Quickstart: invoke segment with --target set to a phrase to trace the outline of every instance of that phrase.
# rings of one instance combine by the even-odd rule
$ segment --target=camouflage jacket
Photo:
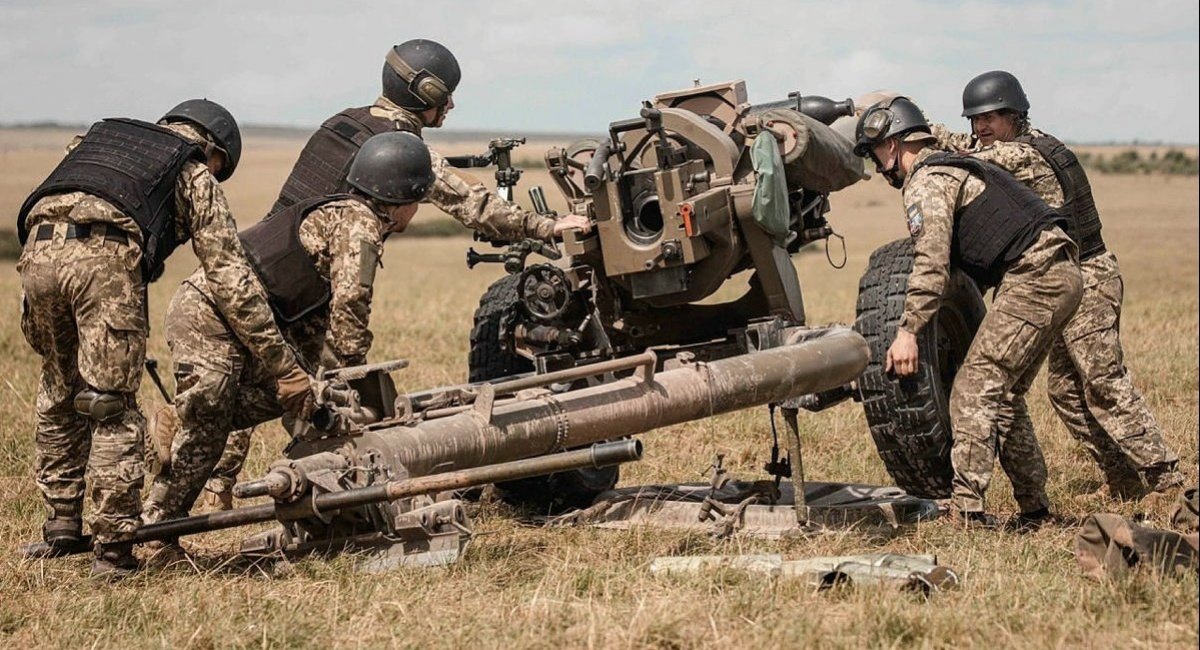
[[[175,190],[175,228],[180,240],[190,238],[193,250],[200,262],[210,290],[210,296],[237,337],[276,376],[283,376],[295,366],[296,360],[275,324],[265,293],[246,260],[237,235],[237,229],[221,187],[206,165],[196,162],[187,162],[177,180]],[[110,223],[122,228],[141,248],[142,234],[134,220],[103,199],[79,191],[46,197],[34,205],[27,220],[30,228],[39,223],[59,222],[80,223]],[[205,137],[192,125],[177,123],[166,127],[192,141],[203,142]]]
[[[380,266],[383,240],[380,221],[372,211],[356,200],[343,199],[330,202],[312,210],[301,223],[299,234],[301,244],[312,260],[318,272],[330,285],[330,300],[328,304],[283,327],[283,335],[299,354],[305,367],[312,373],[319,367],[336,368],[363,363],[374,339],[369,326],[375,271]],[[207,297],[211,292],[202,272],[198,270],[186,281]],[[256,275],[254,283],[261,287]]]
[[[478,179],[449,165],[443,157],[431,149],[432,166],[437,179],[426,200],[468,227],[496,239],[515,240],[527,237],[549,241],[553,236],[554,219],[525,210],[489,191]],[[379,97],[369,110],[373,116],[390,120],[397,124],[398,129],[412,132],[420,137],[422,131],[420,118],[384,97]]]
[[[899,327],[915,335],[932,319],[938,310],[950,275],[951,252],[956,210],[967,205],[984,191],[985,183],[962,168],[942,166],[925,166],[907,177],[902,189],[903,201],[910,235],[914,243],[914,259],[909,278],[904,310]],[[940,150],[934,147],[926,147],[917,156],[914,166]]]
[[[932,127],[938,148],[946,151],[970,153],[974,157],[996,164],[1010,173],[1020,182],[1030,188],[1051,207],[1060,208],[1064,203],[1064,193],[1053,170],[1043,157],[1029,144],[1018,142],[995,142],[987,147],[982,146],[973,135],[950,132],[944,125],[934,123]],[[1020,134],[1041,135],[1036,130],[1028,129]]]
[[[327,306],[285,327],[285,335],[295,344],[303,358],[313,366],[340,367],[363,364],[374,339],[369,327],[375,272],[380,264],[383,242],[381,222],[372,211],[358,201],[343,199],[322,205],[308,214],[300,225],[299,238],[321,276],[330,282],[331,298]]]

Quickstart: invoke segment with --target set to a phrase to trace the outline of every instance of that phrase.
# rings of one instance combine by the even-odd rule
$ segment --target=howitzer
[[[612,122],[605,138],[583,140],[545,152],[546,165],[572,213],[593,219],[596,227],[588,234],[572,231],[563,236],[564,263],[505,264],[511,275],[495,283],[480,300],[471,339],[470,380],[478,382],[526,372],[543,373],[636,354],[650,347],[687,347],[699,357],[712,360],[756,351],[744,333],[806,326],[807,321],[798,275],[790,257],[804,245],[834,235],[826,219],[829,194],[865,178],[862,160],[853,154],[851,144],[826,125],[853,110],[853,104],[794,93],[782,101],[751,105],[742,80],[661,94],[644,104],[636,117]],[[513,502],[581,506],[616,480],[616,469],[500,486],[502,496]],[[715,305],[704,301],[742,271],[750,271],[749,286],[739,299]],[[840,387],[802,405],[826,407],[853,393]],[[773,462],[774,473],[790,474],[790,464]]]
[[[351,369],[325,379],[344,378],[341,386],[325,386],[326,408],[349,411],[331,421],[339,424],[294,439],[283,459],[273,464],[265,476],[235,486],[239,498],[271,497],[272,503],[151,524],[139,529],[135,541],[160,540],[274,520],[282,524],[279,529],[246,540],[242,552],[251,555],[335,551],[348,547],[379,550],[378,567],[398,563],[439,563],[454,560],[469,536],[468,523],[460,501],[429,496],[466,487],[606,467],[641,458],[639,441],[600,442],[823,390],[851,381],[867,363],[863,338],[844,327],[816,329],[775,325],[745,332],[747,344],[764,346],[756,352],[706,362],[688,349],[654,351],[538,375],[526,375],[492,383],[448,387],[396,396],[387,370],[400,364],[381,364],[366,370]],[[54,555],[42,544],[24,550],[30,556]],[[587,379],[605,377],[611,380],[587,386]],[[379,401],[394,394],[390,405]]]
[[[274,500],[251,513],[278,520],[283,526],[244,543],[247,553],[301,552],[354,546],[384,548],[382,561],[445,561],[455,556],[467,535],[461,502],[421,495],[387,499],[386,484],[478,470],[498,483],[500,497],[546,512],[586,504],[616,482],[616,468],[587,463],[538,467],[539,475],[484,471],[491,465],[554,457],[575,449],[754,406],[783,406],[788,458],[780,458],[777,440],[768,469],[777,479],[792,478],[797,520],[807,519],[797,411],[806,395],[822,394],[821,407],[837,401],[868,363],[865,339],[847,327],[809,327],[791,254],[808,241],[828,235],[826,195],[864,178],[862,162],[844,140],[821,121],[789,107],[753,111],[741,81],[659,95],[633,118],[610,124],[608,137],[546,152],[547,165],[572,211],[596,221],[591,234],[568,233],[562,244],[567,258],[556,264],[525,265],[531,246],[496,255],[512,273],[492,286],[481,300],[472,332],[469,383],[400,396],[384,370],[344,375],[346,387],[329,391],[332,417],[297,436],[265,477],[238,486],[237,494],[268,496]],[[743,297],[724,304],[699,304],[740,271],[754,272]],[[245,514],[177,524],[176,531],[198,532],[214,521],[230,522]]]

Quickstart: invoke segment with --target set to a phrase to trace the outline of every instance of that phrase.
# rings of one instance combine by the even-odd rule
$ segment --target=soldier
[[[297,349],[306,367],[340,367],[364,363],[373,339],[369,324],[374,279],[384,240],[390,233],[402,232],[435,182],[429,151],[418,138],[409,133],[390,132],[371,137],[357,153],[347,175],[348,192],[307,199],[271,215],[241,234],[242,243],[288,341]],[[199,270],[184,281],[172,300],[166,316],[166,338],[176,364],[178,391],[175,402],[180,424],[168,467],[153,480],[143,519],[153,522],[187,515],[217,463],[231,430],[248,428],[279,417],[284,410],[271,389],[269,367],[234,335],[219,312],[213,308],[211,284]]]
[[[324,122],[305,145],[270,212],[272,214],[306,199],[347,191],[346,172],[356,151],[373,134],[405,130],[420,137],[424,128],[440,128],[454,106],[453,93],[462,78],[459,65],[453,54],[441,44],[423,39],[414,39],[395,46],[387,53],[382,72],[382,95],[370,106],[345,109]],[[430,150],[436,181],[426,200],[465,225],[493,239],[514,240],[527,237],[549,241],[569,229],[591,230],[586,216],[569,215],[556,219],[523,209],[488,191],[482,183],[448,164],[442,156]],[[216,502],[223,506],[232,503],[231,488],[244,461],[251,433],[238,431],[232,437],[239,445],[230,447],[220,461],[220,470],[210,485]]]
[[[22,332],[43,361],[37,404],[37,481],[49,509],[42,535],[51,554],[80,548],[85,473],[94,508],[88,520],[96,542],[92,574],[117,578],[135,569],[131,540],[139,525],[145,421],[136,400],[148,336],[146,286],[160,275],[166,259],[177,246],[190,238],[215,306],[237,339],[263,361],[271,392],[295,414],[312,407],[310,382],[276,327],[264,293],[253,277],[238,241],[236,228],[218,183],[232,176],[241,154],[240,132],[231,114],[208,100],[189,100],[169,111],[157,124],[128,119],[108,119],[93,125],[49,176],[24,202],[18,216],[18,233],[24,247],[18,266],[23,288]]]
[[[420,137],[424,128],[440,128],[454,105],[453,94],[462,76],[455,56],[438,42],[415,38],[395,46],[387,53],[382,73],[382,94],[371,106],[345,109],[324,122],[306,144],[272,208],[273,213],[306,199],[346,190],[346,171],[356,151],[371,135],[393,131],[408,131]],[[430,151],[436,181],[426,200],[465,225],[493,239],[512,240],[529,237],[548,241],[570,228],[591,229],[586,217],[569,215],[556,219],[522,209],[487,191],[483,184],[449,165],[441,155]]]
[[[1116,258],[1101,238],[1101,224],[1087,177],[1076,156],[1061,141],[1031,126],[1028,115],[1030,104],[1017,78],[1005,71],[991,71],[973,78],[963,90],[963,115],[971,120],[972,134],[953,134],[939,124],[932,129],[944,147],[973,151],[1002,142],[1017,142],[1032,146],[1051,169],[1065,199],[1064,214],[1069,218],[1066,230],[1079,246],[1084,289],[1080,307],[1051,348],[1048,359],[1048,393],[1052,405],[1072,436],[1081,442],[1103,471],[1107,485],[1100,491],[1119,498],[1138,498],[1147,492],[1165,494],[1183,486],[1183,476],[1177,471],[1178,455],[1166,444],[1160,428],[1124,364],[1119,329],[1124,286]]]
[[[996,296],[958,372],[951,392],[950,407],[953,436],[953,504],[964,522],[993,526],[996,520],[984,512],[984,497],[997,454],[1013,485],[1020,512],[1015,523],[1029,526],[1049,518],[1044,459],[1020,397],[1028,390],[1051,343],[1078,305],[1082,288],[1074,244],[1060,228],[1064,218],[998,166],[964,155],[941,153],[929,146],[934,140],[921,110],[904,96],[878,103],[863,113],[856,130],[856,152],[872,158],[880,174],[902,191],[909,231],[914,243],[914,260],[903,314],[884,366],[902,377],[918,370],[917,333],[936,315],[952,266],[961,269],[982,286],[996,287]],[[998,418],[1005,408],[1015,416],[996,439]]]

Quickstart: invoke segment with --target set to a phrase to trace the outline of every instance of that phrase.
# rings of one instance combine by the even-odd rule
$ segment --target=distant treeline
[[[1153,150],[1146,156],[1131,148],[1114,154],[1104,155],[1091,152],[1079,152],[1079,158],[1084,165],[1101,173],[1126,174],[1147,174],[1156,173],[1172,175],[1187,175],[1192,176],[1200,174],[1200,160],[1181,150],[1171,148],[1161,154]]]

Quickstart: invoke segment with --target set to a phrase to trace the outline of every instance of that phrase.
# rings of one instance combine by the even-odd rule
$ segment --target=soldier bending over
[[[404,230],[434,182],[429,153],[422,142],[411,134],[394,132],[374,136],[362,146],[348,172],[349,192],[307,199],[271,216],[242,233],[242,243],[288,341],[293,344],[308,367],[340,367],[363,363],[373,341],[369,323],[375,274],[386,235]],[[279,418],[284,410],[272,391],[268,369],[263,360],[240,342],[212,304],[211,285],[199,271],[184,281],[172,300],[166,317],[166,338],[175,362],[179,389],[175,402],[180,424],[168,467],[154,480],[143,516],[149,523],[187,515],[220,458],[230,432]]]
[[[136,568],[131,540],[140,523],[145,421],[136,399],[144,362],[147,333],[146,284],[160,276],[164,262],[176,246],[190,239],[210,294],[212,310],[227,324],[228,335],[263,361],[265,389],[290,411],[301,413],[312,401],[310,382],[276,328],[265,294],[253,277],[238,241],[236,227],[218,183],[232,176],[241,154],[240,132],[231,114],[212,101],[191,99],[168,112],[157,125],[131,119],[109,119],[95,124],[24,203],[18,217],[18,233],[24,247],[18,266],[23,288],[22,331],[43,362],[37,401],[37,481],[49,509],[42,535],[52,552],[76,550],[82,542],[82,518],[85,472],[94,508],[88,521],[95,539],[94,574],[118,578]]]
[[[907,291],[905,311],[886,359],[886,368],[903,377],[916,372],[918,363],[917,333],[936,315],[952,267],[960,268],[982,286],[996,287],[996,296],[957,374],[949,403],[953,433],[952,461],[954,469],[953,505],[965,522],[993,526],[996,520],[984,512],[984,498],[997,454],[1013,485],[1020,512],[1017,523],[1034,524],[1049,517],[1045,462],[1022,400],[1050,346],[1079,303],[1082,286],[1075,245],[1060,228],[1063,218],[1001,168],[969,156],[941,153],[930,146],[934,139],[920,109],[907,98],[899,97],[871,106],[860,118],[856,132],[856,152],[872,158],[880,174],[903,193],[908,229],[914,241],[915,256]],[[1012,425],[997,437],[999,415],[1006,409],[1015,414]]]

